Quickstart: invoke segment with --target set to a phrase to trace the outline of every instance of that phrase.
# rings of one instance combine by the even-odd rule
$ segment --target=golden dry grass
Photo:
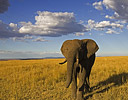
[[[65,88],[66,74],[66,64],[62,65],[57,64],[65,60],[63,59],[43,59],[41,60],[18,60],[0,61],[0,100],[71,100],[71,88],[67,89]],[[93,91],[90,93],[84,94],[85,99],[90,100],[128,100],[128,95],[127,97],[128,91],[128,57],[123,57],[97,57],[91,73],[90,80],[91,86]]]

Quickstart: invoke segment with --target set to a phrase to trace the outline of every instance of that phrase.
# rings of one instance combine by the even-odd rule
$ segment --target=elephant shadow
[[[107,91],[111,88],[116,86],[120,86],[127,82],[128,78],[128,73],[123,72],[123,73],[112,75],[114,76],[111,76],[107,79],[98,83],[96,86],[91,87],[91,91],[94,93],[91,93],[85,97],[85,100],[89,98],[90,97],[91,97],[95,94],[99,93],[103,93]],[[103,89],[100,89],[101,88]]]

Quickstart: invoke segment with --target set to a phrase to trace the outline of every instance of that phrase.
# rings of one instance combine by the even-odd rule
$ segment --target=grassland
[[[57,64],[65,60],[63,59],[43,59],[41,60],[16,60],[0,61],[0,100],[71,100],[71,88],[67,89],[65,88],[66,74],[66,64],[62,65]],[[90,100],[128,100],[128,95],[127,97],[128,91],[128,57],[126,56],[124,57],[97,57],[91,73],[90,80],[91,86],[93,91],[90,93],[84,94],[85,99]]]

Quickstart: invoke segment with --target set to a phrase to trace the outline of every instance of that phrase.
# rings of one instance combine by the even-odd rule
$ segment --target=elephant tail
[[[67,62],[67,60],[66,60],[63,62],[62,62],[58,64],[63,64]]]

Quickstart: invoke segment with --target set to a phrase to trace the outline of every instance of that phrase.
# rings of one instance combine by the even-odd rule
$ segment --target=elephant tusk
[[[81,67],[80,68],[80,72],[84,71],[83,70],[82,66],[81,65],[80,63],[79,65],[79,59],[77,57],[76,62],[77,66]]]
[[[82,68],[81,64],[79,64],[80,70],[81,73],[83,70],[83,66]]]
[[[79,64],[79,59],[76,59],[77,65]]]

